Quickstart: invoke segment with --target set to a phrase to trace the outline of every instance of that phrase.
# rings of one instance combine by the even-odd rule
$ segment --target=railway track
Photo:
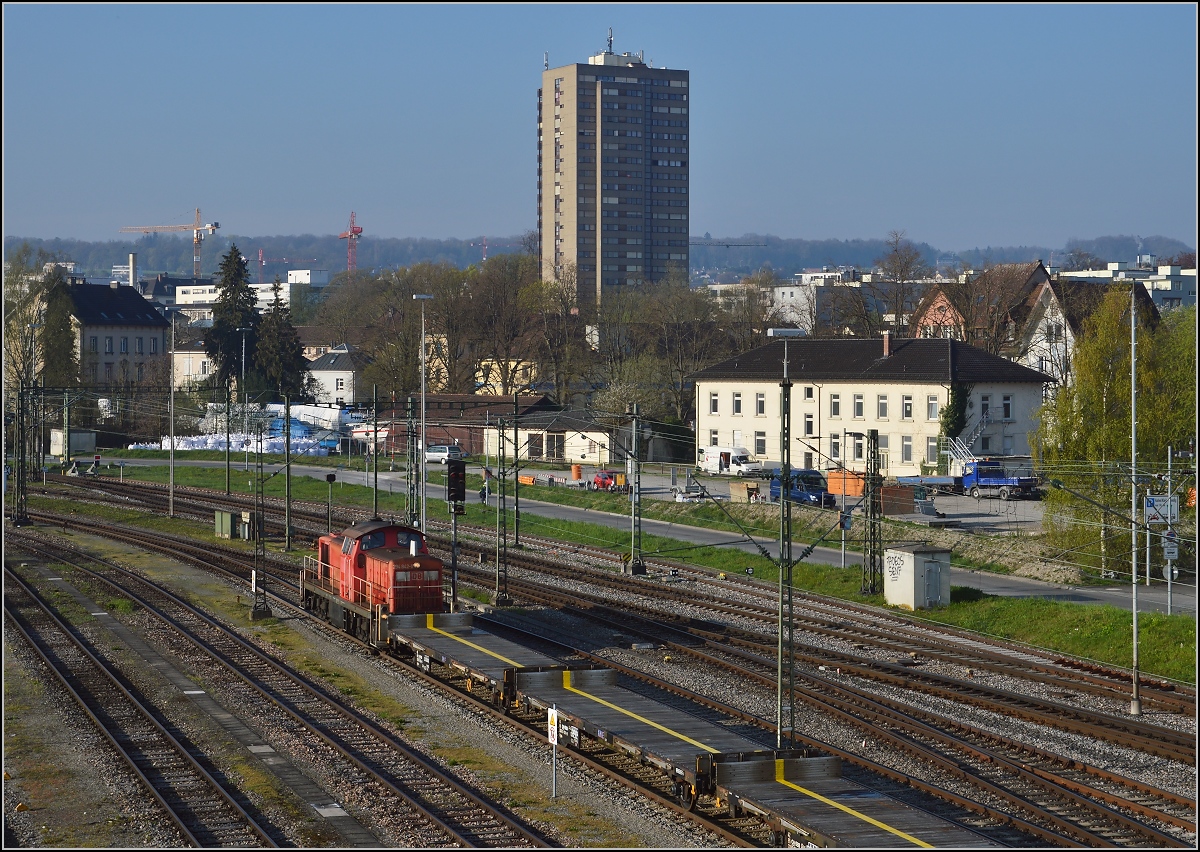
[[[1109,828],[1086,839],[1084,843],[1127,842],[1168,845],[1176,840],[1140,823],[1136,818],[1122,829],[1123,819],[1118,809],[1131,811],[1135,816],[1177,827],[1194,833],[1195,803],[1130,779],[1110,777],[1093,767],[1082,766],[1077,762],[977,731],[946,716],[912,713],[912,707],[879,707],[878,698],[860,695],[853,699],[860,702],[858,709],[840,709],[860,725],[884,725],[904,730],[897,747],[910,748],[923,739],[938,743],[934,748],[946,753],[957,753],[956,757],[942,759],[951,775],[959,769],[955,764],[965,754],[974,753],[981,766],[1015,766],[1028,775],[1021,783],[1044,787],[1059,788],[1094,804],[1075,803],[1070,807],[1098,807],[1100,816],[1076,815],[1066,820],[1078,837],[1079,825],[1098,819],[1108,821]],[[671,617],[672,624],[666,624],[662,613],[648,606],[641,616],[647,618],[661,640],[666,630],[684,631],[675,645],[681,653],[696,654],[698,644],[707,647],[712,658],[728,666],[730,656],[740,657],[736,664],[746,678],[763,680],[762,670],[774,667],[773,645],[764,645],[761,637],[745,631],[743,635],[725,625],[715,631],[712,623],[680,627],[678,617]],[[832,634],[859,639],[872,633],[882,634],[895,624],[917,635],[928,632],[924,626],[887,618],[862,608],[865,618],[849,624],[828,617],[813,619]],[[692,588],[674,596],[697,604],[724,618],[762,618],[764,608],[753,602],[732,604]],[[844,670],[856,665],[862,668],[864,677],[910,685],[914,678],[910,667],[881,665],[877,660],[865,662],[842,657]],[[585,576],[589,585],[606,585],[612,589],[628,592],[632,587],[648,595],[655,584],[616,577],[612,573],[600,570]],[[540,583],[514,586],[515,578],[510,574],[510,586],[522,596],[559,606],[580,606],[580,594],[572,592],[565,600],[549,598]],[[1175,684],[1164,683],[1157,696],[1179,713],[1179,708],[1194,707],[1194,693]],[[1064,673],[1073,671],[1070,665],[1035,663],[1034,668],[1051,669],[1036,676],[1050,678],[1062,688],[1071,687],[1084,692]],[[990,655],[1000,657],[992,664],[1007,671],[1015,666],[1012,653],[999,654],[980,647],[969,659],[971,664],[984,668]],[[1105,671],[1086,671],[1082,680],[1103,693],[1120,679]],[[813,683],[811,701],[819,701],[823,696],[845,691],[843,687],[822,678]],[[544,573],[565,570],[546,559],[530,559],[530,553],[509,551],[516,568],[516,558],[540,563],[532,568]],[[1146,737],[1140,745],[1155,748],[1162,729],[1152,725],[1127,744],[1138,748],[1138,736]],[[1173,758],[1194,763],[1194,740],[1176,737],[1175,745],[1183,750]],[[960,700],[965,692],[974,691],[992,701],[996,690],[976,690],[974,683],[959,684],[957,695],[948,696],[948,700]],[[814,657],[809,663],[836,666],[839,661],[828,657]],[[609,602],[599,598],[587,605],[595,612],[609,606]],[[1112,736],[1104,718],[1099,718],[1102,730],[1087,735]],[[581,565],[574,564],[565,571],[576,580],[581,577]],[[459,565],[465,579],[473,573],[470,565]],[[478,578],[490,584],[490,572],[481,572]],[[738,582],[739,590],[746,586],[761,595],[761,591],[744,582]],[[557,542],[554,546],[561,552],[574,550]],[[923,652],[932,657],[949,652],[936,650]],[[323,529],[325,518],[323,505],[318,519]],[[1038,709],[1031,718],[1045,724]],[[628,630],[629,615],[618,616]],[[973,783],[978,783],[981,773],[973,772]],[[293,519],[305,516],[293,510]],[[938,678],[923,678],[927,685]],[[1018,795],[1037,799],[1027,792]],[[961,656],[953,660],[961,665]]]
[[[115,750],[180,833],[183,844],[195,847],[277,847],[271,830],[249,812],[239,791],[224,784],[193,754],[191,745],[179,741],[158,718],[156,711],[137,698],[107,663],[94,655],[68,625],[57,616],[29,584],[6,568],[4,603],[6,622],[21,636],[87,718]]]
[[[9,537],[22,547],[70,565],[72,569],[108,586],[157,617],[187,644],[190,664],[210,680],[223,682],[227,689],[247,696],[243,711],[253,715],[284,716],[293,731],[303,730],[313,753],[332,751],[361,777],[357,783],[371,785],[379,791],[372,807],[408,823],[407,834],[413,845],[457,845],[488,848],[545,846],[546,840],[400,740],[342,703],[342,699],[277,661],[187,603],[148,580],[102,560],[89,559],[90,567],[84,567],[78,555],[20,535]]]

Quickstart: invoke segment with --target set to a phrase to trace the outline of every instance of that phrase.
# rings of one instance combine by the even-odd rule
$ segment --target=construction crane
[[[352,274],[356,268],[356,244],[362,233],[363,229],[355,224],[355,212],[351,211],[349,225],[347,230],[339,235],[339,239],[348,239],[347,269],[348,273]]]
[[[263,249],[258,249],[258,263],[259,269],[258,282],[261,286],[264,282],[264,271],[265,263],[270,262],[295,263],[315,263],[318,259],[299,259],[277,258],[264,258],[264,253]]]
[[[482,260],[486,262],[487,256],[488,243],[486,237],[482,237],[479,243],[473,242],[469,244],[474,247],[482,246]],[[507,247],[520,246],[520,243],[513,244],[512,242],[508,244],[498,244],[498,247]]]
[[[195,214],[195,222],[190,225],[129,226],[120,228],[120,232],[139,232],[144,233],[193,231],[194,253],[194,270],[193,277],[198,280],[201,276],[201,244],[204,238],[204,230],[211,235],[219,228],[219,223],[202,224],[200,209],[196,207]]]

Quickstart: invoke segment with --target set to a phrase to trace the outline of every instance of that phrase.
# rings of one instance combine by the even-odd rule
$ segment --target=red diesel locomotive
[[[445,608],[442,587],[443,561],[429,554],[423,534],[418,529],[375,518],[357,523],[339,532],[321,536],[316,543],[316,555],[305,557],[301,578],[301,595],[304,608],[360,639],[375,645],[387,644],[389,615],[443,612]]]

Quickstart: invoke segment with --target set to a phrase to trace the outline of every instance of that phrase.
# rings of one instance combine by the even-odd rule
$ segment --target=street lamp
[[[245,470],[248,470],[248,454],[249,450],[248,431],[248,397],[245,385],[246,347],[246,332],[250,330],[248,327],[240,327],[236,330],[242,333],[241,383],[243,393],[244,437],[244,442],[246,451],[245,464]]]
[[[420,464],[422,489],[420,527],[423,532],[427,531],[426,516],[427,488],[426,441],[426,372],[425,309],[425,302],[433,298],[433,294],[414,294],[413,299],[421,302],[421,418]]]

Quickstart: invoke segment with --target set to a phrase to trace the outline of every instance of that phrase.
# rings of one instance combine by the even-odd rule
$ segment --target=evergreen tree
[[[72,319],[74,306],[69,291],[70,286],[65,279],[61,267],[55,266],[46,276],[45,307],[39,341],[42,355],[42,384],[46,387],[70,387],[78,385],[80,368],[76,344],[76,335]]]
[[[258,344],[255,351],[254,362],[256,368],[268,385],[280,395],[288,395],[294,398],[304,394],[308,364],[303,355],[298,333],[292,323],[290,309],[282,298],[282,282],[276,277],[273,286],[273,301],[262,317],[258,332]]]
[[[260,318],[255,309],[257,299],[249,277],[246,260],[234,244],[222,258],[218,274],[219,283],[217,299],[213,307],[213,325],[204,336],[205,350],[214,363],[213,383],[217,387],[226,387],[233,377],[240,378],[244,370],[248,372],[257,347]],[[243,364],[243,351],[247,363]]]

